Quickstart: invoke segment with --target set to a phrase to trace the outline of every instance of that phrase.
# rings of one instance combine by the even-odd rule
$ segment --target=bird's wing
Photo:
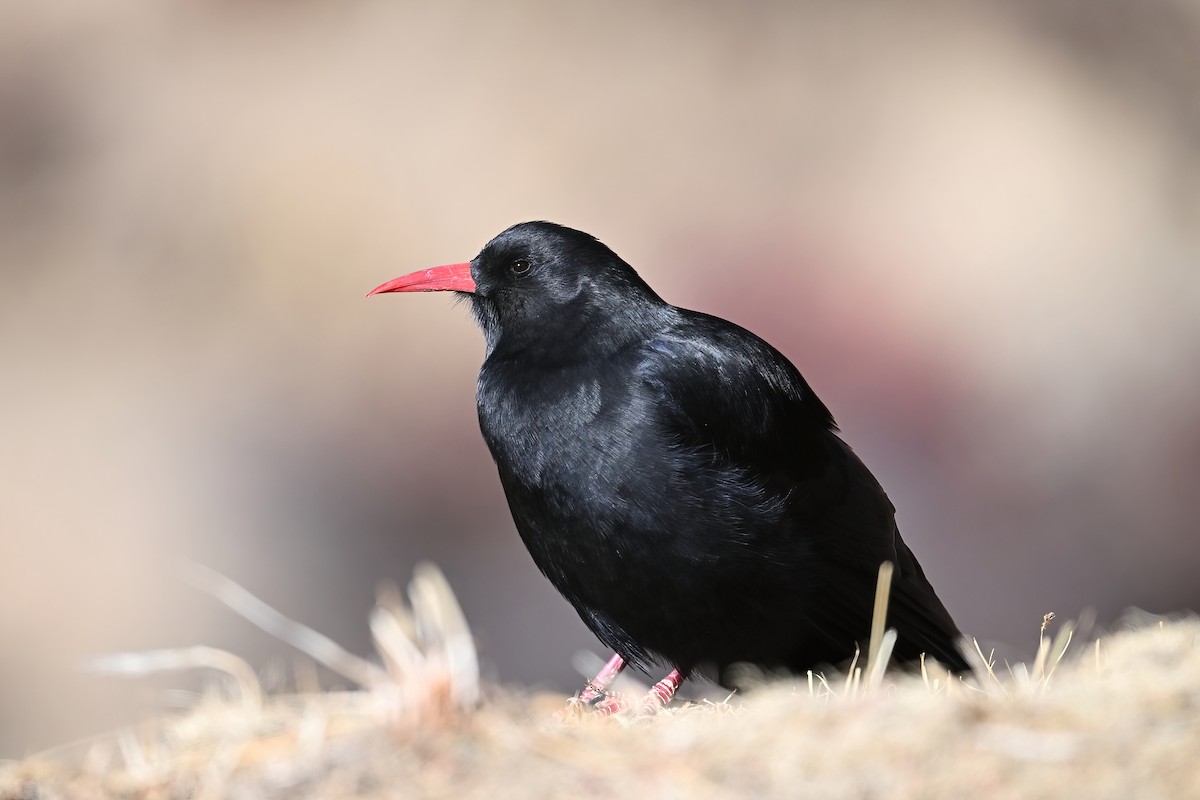
[[[869,620],[878,568],[886,560],[895,564],[888,624],[899,629],[906,658],[927,651],[953,667],[962,664],[951,644],[959,632],[896,528],[894,507],[870,471],[837,434],[833,418],[793,365],[766,342],[731,322],[686,311],[680,324],[649,340],[640,363],[641,377],[654,393],[660,420],[681,447],[697,451],[761,483],[762,488],[781,497],[789,508],[791,534],[804,540],[797,545],[815,550],[823,563],[821,590],[828,601],[813,613],[812,623],[836,637],[840,631],[863,629],[864,619]]]
[[[737,476],[747,495],[763,496],[768,507],[772,498],[787,508],[784,528],[802,532],[806,540],[818,535],[830,558],[855,564],[896,560],[894,509],[879,484],[853,452],[837,437],[832,417],[792,364],[766,342],[730,322],[686,311],[680,323],[648,341],[640,363],[641,376],[654,395],[653,409],[660,430],[676,447],[727,475]]]
[[[664,416],[685,445],[708,446],[740,463],[763,470],[783,469],[795,454],[798,441],[837,429],[831,415],[792,364],[768,343],[733,323],[701,313],[680,310],[680,322],[646,341],[639,367],[642,379],[653,390]]]

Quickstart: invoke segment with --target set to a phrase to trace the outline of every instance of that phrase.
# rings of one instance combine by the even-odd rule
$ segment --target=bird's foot
[[[630,708],[630,704],[621,693],[608,691],[608,687],[624,667],[624,660],[618,655],[614,655],[596,677],[589,681],[581,692],[568,700],[566,707],[555,714],[555,720],[560,722],[581,716],[589,705],[597,716],[609,716],[620,713]],[[639,714],[654,715],[667,706],[684,680],[684,676],[679,669],[675,669],[653,686],[643,698],[638,708]]]
[[[618,692],[610,692],[593,705],[593,713],[599,716],[608,716],[616,714],[626,710],[629,706],[623,694]]]
[[[603,699],[607,694],[607,684],[600,684],[595,679],[588,682],[584,689],[572,699],[577,700],[582,706],[589,706],[593,705],[599,700]]]
[[[568,699],[566,706],[555,713],[554,722],[564,722],[581,719],[590,712],[596,716],[608,716],[620,713],[630,707],[624,695],[618,692],[607,692],[602,695],[595,696],[586,701],[582,693]]]
[[[567,706],[556,713],[554,717],[557,722],[581,716],[588,707],[597,708],[609,702],[608,688],[624,668],[624,659],[618,654],[614,654],[593,679],[589,680],[583,690],[568,700]],[[600,715],[607,715],[616,712],[612,710],[599,710]],[[605,709],[610,707],[605,705]]]
[[[640,715],[655,715],[668,705],[684,679],[678,669],[673,671],[655,685],[643,698],[637,710]],[[631,706],[622,694],[615,692],[609,692],[599,701],[593,705],[594,713],[601,716],[608,716],[628,710]]]

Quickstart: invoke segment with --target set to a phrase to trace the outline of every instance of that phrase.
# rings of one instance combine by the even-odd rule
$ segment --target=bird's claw
[[[589,681],[580,693],[569,700],[566,708],[556,714],[556,719],[560,721],[581,715],[584,707],[591,706],[595,715],[610,716],[628,710],[631,706],[622,694],[610,691],[606,688],[623,666],[619,656],[615,656],[595,679]],[[656,715],[670,703],[685,677],[677,667],[652,687],[642,699],[637,709],[640,715]]]
[[[643,699],[639,711],[639,716],[656,716],[664,707],[656,699],[648,697]]]
[[[615,715],[629,710],[632,706],[623,693],[604,691],[589,697],[584,697],[584,692],[569,698],[565,707],[556,713],[554,719],[558,722],[581,718],[590,709],[595,716],[605,717]],[[638,715],[647,716],[655,716],[668,706],[674,693],[674,685],[663,682],[652,688],[642,699],[637,708]]]
[[[623,695],[618,692],[607,692],[604,697],[593,705],[593,712],[600,716],[609,716],[622,712],[628,708],[628,704]]]
[[[656,715],[666,707],[669,702],[669,699],[664,700],[656,691],[650,691],[643,697],[640,707],[640,714],[651,716]]]
[[[620,693],[610,693],[601,696],[591,702],[584,702],[577,696],[569,698],[565,706],[554,714],[553,718],[555,722],[565,722],[582,719],[590,711],[594,716],[605,717],[620,713],[628,708],[628,703]]]
[[[582,716],[591,704],[582,700],[578,694],[567,699],[566,706],[554,713],[553,718],[555,722],[565,722],[572,719],[576,719]]]

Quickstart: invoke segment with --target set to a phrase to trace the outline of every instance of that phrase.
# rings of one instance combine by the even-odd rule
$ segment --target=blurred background
[[[628,259],[667,300],[734,319],[772,341],[800,367],[895,501],[903,533],[964,630],[1020,658],[1034,648],[1043,612],[1071,618],[1092,607],[1104,625],[1132,605],[1159,612],[1200,608],[1200,268],[1200,5],[1180,0],[826,2],[512,2],[81,0],[0,5],[0,756],[15,756],[130,721],[162,704],[164,688],[195,686],[184,675],[129,682],[80,672],[81,658],[110,651],[210,643],[244,655],[259,668],[301,659],[184,582],[187,560],[210,566],[359,653],[371,652],[366,620],[378,581],[406,581],[418,559],[440,563],[460,597],[491,678],[515,684],[574,691],[573,651],[598,646],[522,551],[477,425],[472,394],[483,343],[466,310],[442,295],[362,297],[372,286],[412,269],[471,258],[489,237],[518,220],[546,218],[594,233]]]

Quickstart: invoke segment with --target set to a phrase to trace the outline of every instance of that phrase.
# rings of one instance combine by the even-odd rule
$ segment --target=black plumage
[[[448,289],[467,292],[488,344],[477,393],[480,428],[495,459],[517,530],[537,565],[602,642],[642,669],[657,661],[678,668],[683,676],[696,669],[724,670],[738,661],[797,671],[847,661],[869,636],[878,567],[886,560],[895,564],[887,624],[899,631],[893,657],[906,662],[926,652],[954,670],[967,668],[956,646],[959,631],[896,528],[893,505],[871,473],[839,436],[832,416],[793,365],[767,342],[729,321],[669,305],[609,248],[585,233],[543,221],[516,225],[492,239],[470,264],[438,268],[384,284],[376,292]]]

